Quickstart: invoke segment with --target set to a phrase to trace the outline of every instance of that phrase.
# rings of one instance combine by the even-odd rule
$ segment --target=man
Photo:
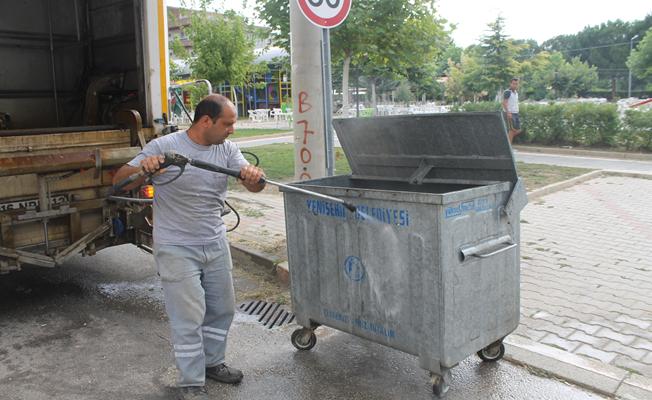
[[[502,105],[503,109],[507,116],[509,129],[509,140],[511,144],[514,138],[522,132],[521,128],[519,115],[518,94],[519,81],[518,78],[513,78],[510,83],[510,88],[504,92]]]
[[[169,317],[176,365],[179,372],[177,399],[209,399],[205,386],[205,377],[224,383],[237,384],[243,379],[242,372],[225,364],[226,339],[233,318],[235,307],[231,257],[221,216],[227,189],[227,176],[188,165],[181,176],[169,184],[156,186],[170,180],[178,174],[178,166],[159,170],[165,152],[174,151],[182,155],[226,167],[240,169],[241,183],[251,192],[260,192],[265,186],[258,182],[263,175],[262,170],[247,163],[237,146],[227,139],[234,131],[237,115],[235,107],[225,96],[209,95],[197,105],[192,125],[187,131],[180,131],[156,139],[147,144],[136,157],[118,171],[113,179],[115,183],[140,170],[155,174],[153,180],[156,189],[153,206],[154,218],[154,259],[162,282],[166,311]],[[142,183],[142,179],[129,187],[136,187]]]

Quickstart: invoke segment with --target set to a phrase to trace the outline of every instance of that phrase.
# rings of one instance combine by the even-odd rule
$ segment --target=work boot
[[[243,374],[240,370],[227,366],[223,363],[216,366],[206,368],[206,377],[222,383],[232,384],[236,384],[240,383],[243,378]]]
[[[177,388],[177,395],[176,400],[206,400],[210,399],[210,398],[206,389],[204,386],[188,386],[186,387],[181,387]]]

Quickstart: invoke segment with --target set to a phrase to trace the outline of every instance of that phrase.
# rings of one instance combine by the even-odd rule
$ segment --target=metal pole
[[[49,24],[49,37],[50,57],[52,72],[53,89],[53,93],[55,109],[56,120],[57,126],[60,126],[60,121],[57,90],[55,65],[54,50],[53,37],[52,18],[51,1],[47,0],[48,26]]]
[[[334,137],[332,123],[332,88],[331,65],[330,38],[329,29],[322,29],[322,55],[324,94],[324,120],[325,134],[326,156],[326,164],[327,176],[334,176],[334,156],[333,152],[334,144]]]
[[[628,98],[631,98],[631,94],[632,78],[631,68],[628,68]],[[633,42],[639,35],[637,34],[630,39],[630,56],[633,50]]]
[[[359,71],[356,71],[356,118],[358,118],[360,117],[360,113],[359,94]]]

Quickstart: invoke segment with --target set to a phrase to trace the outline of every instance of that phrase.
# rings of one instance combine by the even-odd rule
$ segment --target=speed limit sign
[[[300,8],[304,16],[314,24],[323,28],[332,28],[338,26],[345,20],[349,13],[351,6],[351,0],[297,0]]]

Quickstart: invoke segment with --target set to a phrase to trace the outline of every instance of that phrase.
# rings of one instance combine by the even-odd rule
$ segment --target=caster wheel
[[[291,336],[291,342],[297,350],[306,351],[312,349],[315,345],[317,340],[315,334],[312,330],[305,328],[301,328],[294,331]]]
[[[434,376],[431,378],[432,384],[432,386],[433,394],[439,398],[444,398],[449,389],[449,385],[447,383],[442,377],[438,376]]]
[[[495,362],[503,358],[505,352],[505,348],[504,344],[500,341],[492,344],[484,348],[477,352],[478,357],[485,362]]]

